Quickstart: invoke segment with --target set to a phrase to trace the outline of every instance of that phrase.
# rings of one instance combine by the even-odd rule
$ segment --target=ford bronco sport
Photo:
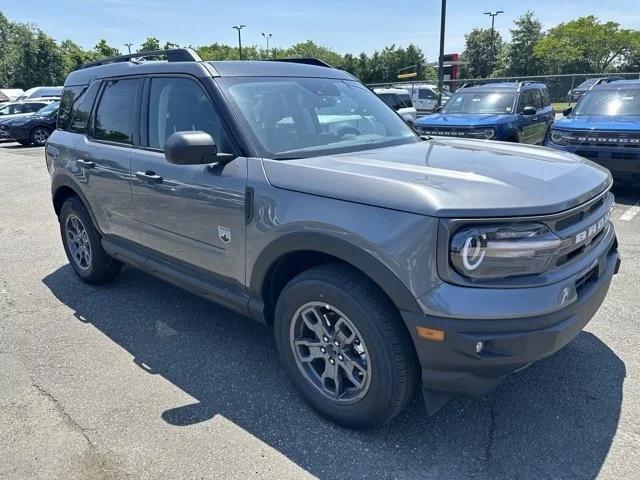
[[[192,50],[181,49],[144,54],[168,61],[145,61],[137,54],[96,62],[71,73],[66,80],[56,128],[45,145],[46,165],[51,175],[53,206],[59,220],[62,242],[72,268],[87,283],[111,282],[127,263],[273,327],[280,361],[303,397],[320,413],[350,427],[372,427],[398,416],[421,384],[428,413],[436,411],[451,394],[485,395],[512,372],[551,354],[572,340],[600,307],[619,264],[616,239],[609,217],[613,203],[609,171],[574,155],[542,148],[457,138],[421,139],[390,107],[348,73],[308,61],[201,61]]]

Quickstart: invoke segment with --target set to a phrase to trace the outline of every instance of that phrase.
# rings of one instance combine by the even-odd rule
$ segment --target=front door
[[[533,98],[531,94],[531,90],[526,90],[521,93],[518,108],[518,122],[520,126],[520,143],[536,143],[536,139],[537,133],[536,128],[536,124],[534,120],[535,115],[524,115],[523,111],[525,107],[533,107]]]
[[[165,141],[171,134],[181,131],[203,131],[212,135],[220,152],[233,153],[234,148],[212,102],[198,81],[185,77],[159,77],[146,80],[145,89],[149,99],[147,112],[143,109],[141,143],[147,147],[134,152],[132,166],[134,202],[143,245],[172,263],[206,275],[211,274],[225,283],[243,285],[245,278],[245,193],[247,170],[246,157],[238,157],[224,165],[174,165],[166,161],[163,151]]]

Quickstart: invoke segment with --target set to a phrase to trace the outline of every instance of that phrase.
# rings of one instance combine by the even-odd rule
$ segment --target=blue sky
[[[429,61],[434,61],[438,52],[440,0],[318,0],[311,2],[300,0],[240,0],[235,2],[212,0],[83,0],[3,0],[0,9],[10,20],[34,23],[57,40],[69,38],[85,47],[92,47],[101,37],[126,52],[125,42],[133,42],[135,48],[148,36],[158,37],[162,42],[169,41],[183,45],[201,45],[215,42],[236,44],[236,33],[231,27],[240,23],[248,25],[243,32],[243,44],[265,45],[260,32],[273,32],[271,46],[285,47],[294,43],[310,39],[344,53],[372,52],[392,43],[403,46],[413,42],[423,49]],[[488,26],[490,18],[481,14],[489,10],[505,10],[496,20],[496,27],[506,39],[513,20],[528,9],[533,9],[547,28],[578,16],[592,14],[603,20],[613,20],[628,28],[640,28],[640,10],[629,6],[638,0],[483,0],[448,0],[446,52],[458,52],[464,48],[464,34],[476,26]]]

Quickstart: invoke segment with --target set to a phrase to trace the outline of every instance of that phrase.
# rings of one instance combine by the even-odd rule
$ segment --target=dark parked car
[[[524,143],[541,144],[544,140],[548,128],[553,121],[555,114],[551,104],[547,88],[544,84],[529,82],[490,84],[458,89],[438,113],[421,117],[416,121],[415,128],[422,134],[453,137],[463,137]]]
[[[71,73],[66,81],[56,128],[45,146],[46,164],[51,176],[52,198],[64,248],[72,268],[86,282],[97,284],[112,281],[127,263],[273,327],[277,349],[284,368],[303,397],[321,414],[350,427],[378,426],[402,412],[421,385],[429,414],[437,410],[451,394],[487,395],[509,374],[560,349],[577,335],[600,307],[619,264],[616,237],[610,218],[613,201],[610,172],[576,156],[531,146],[453,138],[422,139],[387,104],[348,73],[306,61],[203,61],[190,49],[144,53],[167,61],[134,61],[141,53],[96,62]]]
[[[565,110],[565,117],[554,122],[546,141],[546,145],[556,149],[577,154],[601,165],[609,169],[616,180],[625,183],[640,183],[640,80],[624,80],[599,85],[592,88],[583,96],[575,107]]]
[[[10,119],[0,123],[0,138],[11,139],[16,141],[25,146],[30,145],[43,146],[50,134],[56,128],[57,117],[59,102],[54,102],[49,105],[44,107],[32,115]]]
[[[578,101],[586,91],[595,86],[598,85],[611,82],[613,81],[624,80],[624,77],[616,76],[608,76],[610,77],[590,78],[586,80],[577,86],[567,92],[567,99],[570,103]]]

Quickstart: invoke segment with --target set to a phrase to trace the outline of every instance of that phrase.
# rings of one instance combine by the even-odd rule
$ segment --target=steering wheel
[[[345,127],[347,128],[343,128],[337,132],[336,137],[336,141],[342,140],[345,136],[349,135],[353,135],[357,136],[362,134],[361,133],[357,128],[353,127]]]

